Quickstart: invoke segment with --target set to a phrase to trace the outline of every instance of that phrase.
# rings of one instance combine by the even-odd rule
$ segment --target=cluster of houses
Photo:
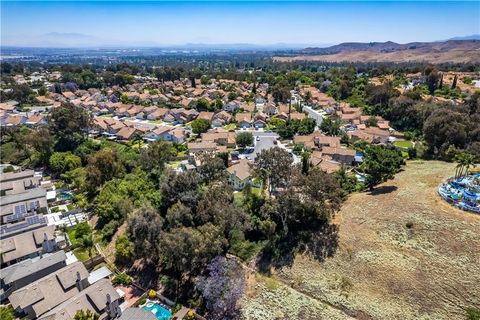
[[[42,177],[30,170],[0,174],[0,217],[1,221],[0,232],[0,299],[3,304],[9,303],[13,308],[17,316],[23,319],[58,319],[62,320],[73,319],[77,310],[91,311],[100,315],[100,319],[122,319],[122,313],[127,307],[124,301],[124,292],[113,287],[110,278],[112,273],[105,267],[89,272],[84,264],[68,251],[68,237],[50,224],[46,216],[49,212],[47,196],[47,191],[41,183]]]

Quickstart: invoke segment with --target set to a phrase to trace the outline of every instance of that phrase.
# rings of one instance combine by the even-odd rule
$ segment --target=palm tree
[[[87,250],[90,261],[92,258],[92,254],[94,247],[94,245],[93,234],[91,233],[88,234],[83,236],[80,241],[79,243],[80,247],[86,250]]]
[[[455,178],[457,179],[462,177],[466,175],[468,172],[470,168],[475,167],[475,157],[471,154],[466,152],[462,152],[458,154],[457,154],[454,161],[458,162],[455,172]]]

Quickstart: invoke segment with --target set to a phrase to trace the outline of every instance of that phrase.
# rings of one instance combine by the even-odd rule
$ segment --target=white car
[[[260,136],[257,136],[256,139],[256,141],[260,141]]]

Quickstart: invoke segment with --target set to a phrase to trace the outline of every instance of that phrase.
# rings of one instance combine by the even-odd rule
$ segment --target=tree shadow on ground
[[[339,229],[338,225],[324,223],[322,224],[310,226],[301,230],[291,231],[284,235],[280,235],[274,239],[265,247],[257,261],[258,270],[262,273],[269,275],[273,268],[292,267],[296,254],[307,254],[317,261],[322,262],[327,258],[334,255],[338,246],[338,233]]]
[[[373,196],[385,194],[388,194],[397,190],[399,188],[396,186],[381,186],[369,191],[368,190],[368,194]]]
[[[136,279],[138,279],[138,284],[142,287],[146,289],[153,288],[157,288],[158,284],[159,273],[155,265],[148,263],[143,263],[143,261],[137,260],[130,268],[128,273]]]

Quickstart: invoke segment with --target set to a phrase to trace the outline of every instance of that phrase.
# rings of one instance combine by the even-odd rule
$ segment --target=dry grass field
[[[345,50],[334,54],[312,55],[301,55],[289,57],[273,57],[275,61],[285,62],[290,61],[315,61],[338,62],[396,62],[400,63],[405,62],[428,62],[436,64],[452,62],[455,63],[480,63],[480,44],[477,42],[466,42],[462,44],[455,43],[454,45],[447,43],[438,42],[440,43],[432,43],[430,46],[412,49],[399,50],[391,52],[382,52],[371,50]]]
[[[442,320],[465,319],[465,307],[480,308],[480,216],[458,210],[440,199],[436,191],[438,184],[454,172],[454,164],[434,161],[411,161],[395,179],[382,185],[373,193],[355,193],[347,200],[335,221],[340,227],[338,248],[334,256],[320,263],[307,254],[297,256],[292,266],[274,271],[271,278],[250,275],[248,292],[243,302],[242,311],[244,319],[422,319]]]

